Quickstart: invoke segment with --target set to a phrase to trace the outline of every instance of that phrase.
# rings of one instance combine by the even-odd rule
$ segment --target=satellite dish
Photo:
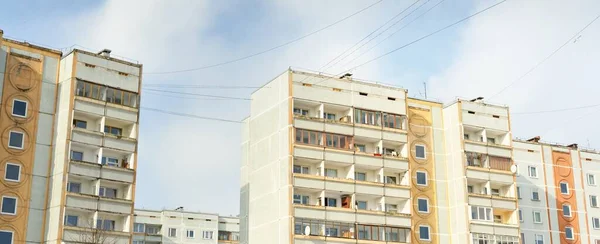
[[[517,171],[517,166],[513,164],[512,166],[511,164],[510,170],[514,175]]]
[[[310,226],[306,226],[304,230],[304,235],[309,236],[311,232],[310,230]]]

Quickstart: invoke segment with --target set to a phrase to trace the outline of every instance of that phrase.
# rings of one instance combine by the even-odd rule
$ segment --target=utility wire
[[[600,104],[595,104],[593,105],[588,105],[576,107],[559,109],[551,110],[540,111],[524,112],[519,112],[511,113],[511,115],[516,115],[535,114],[550,113],[557,112],[568,111],[581,109],[597,107],[600,106]]]
[[[376,2],[335,22],[319,29],[297,38],[292,40],[268,49],[255,53],[242,57],[218,63],[203,66],[194,68],[179,70],[165,71],[149,72],[143,73],[147,75],[167,74],[188,72],[206,69],[216,67],[233,63],[247,59],[269,52],[291,44],[299,41],[327,29],[340,23],[356,15],[361,13],[374,6],[382,2],[384,0],[380,0]]]
[[[164,94],[159,92],[151,91],[145,91],[144,94],[155,95],[165,97],[169,97],[183,99],[203,100],[221,100],[225,101],[229,99],[215,98],[209,98],[195,97],[177,96],[178,95]]]
[[[267,88],[269,87],[251,86],[234,86],[212,85],[199,85],[177,84],[162,84],[152,83],[150,84],[142,84],[142,86],[146,87],[167,88],[181,88],[202,89],[254,89],[263,88]]]
[[[564,47],[574,39],[578,37],[584,31],[590,26],[597,20],[600,18],[600,15],[599,15],[595,18],[564,43],[547,56],[541,61],[539,62],[530,69],[507,86],[502,89],[498,92],[488,98],[488,100],[500,94],[510,87],[518,82],[531,73],[537,68],[540,66],[552,57]]]
[[[171,91],[154,89],[146,88],[141,88],[144,90],[158,92],[170,93],[175,94],[179,94],[186,95],[203,97],[216,98],[224,99],[239,100],[250,100],[252,99],[246,98],[234,97],[222,96],[210,95],[193,93],[181,92],[175,91]]]
[[[191,114],[181,113],[170,111],[163,110],[152,108],[144,107],[140,107],[141,109],[156,112],[173,115],[185,117],[192,118],[207,120],[219,121],[224,122],[234,123],[238,123],[240,124],[244,122],[240,121],[224,119],[223,119],[211,117],[205,117]]]

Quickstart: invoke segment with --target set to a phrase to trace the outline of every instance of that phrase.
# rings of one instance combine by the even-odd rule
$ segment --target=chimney
[[[105,57],[110,57],[110,55],[112,51],[109,49],[105,49],[101,50],[101,51],[96,54],[98,54]]]
[[[567,147],[573,150],[577,150],[578,148],[578,144],[574,143],[573,144],[567,145]]]
[[[340,79],[344,79],[345,78],[349,80],[351,79],[352,74],[351,73],[347,73],[338,78]]]
[[[474,102],[483,102],[484,97],[478,97],[476,98],[475,98],[469,101]]]
[[[535,137],[528,139],[527,142],[533,142],[538,143],[540,140],[540,136],[535,136]]]

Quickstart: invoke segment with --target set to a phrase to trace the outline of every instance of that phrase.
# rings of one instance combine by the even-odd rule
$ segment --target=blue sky
[[[376,0],[334,1],[248,1],[142,0],[74,1],[9,1],[0,10],[0,26],[6,36],[59,48],[77,45],[93,50],[112,49],[114,54],[137,60],[144,64],[144,72],[187,69],[226,61],[267,49],[328,25],[370,4]],[[430,97],[447,103],[456,97],[490,96],[512,82],[569,38],[597,15],[593,10],[600,9],[600,2],[591,0],[566,2],[557,0],[533,0],[529,1],[508,1],[477,17],[353,71],[356,77],[407,87],[412,96],[421,96],[424,82],[428,83]],[[239,201],[240,125],[236,124],[185,118],[143,111],[141,117],[136,208],[173,208],[183,205],[186,209],[237,215]],[[317,70],[413,2],[385,0],[380,4],[333,27],[293,44],[253,58],[228,65],[192,72],[163,75],[144,74],[143,83],[251,86],[260,86],[290,66]],[[599,85],[594,82],[600,71],[594,67],[600,55],[600,51],[595,44],[600,40],[600,23],[594,23],[575,43],[571,43],[526,78],[494,98],[492,102],[510,105],[513,112],[525,112],[566,108],[598,103],[594,95]],[[541,135],[548,140],[568,143],[577,142],[585,146],[600,147],[599,130],[594,121],[600,117],[597,107],[558,113],[514,115],[512,119],[514,135],[520,137]],[[497,2],[493,1],[448,0],[347,67],[337,66],[325,72],[336,73],[402,45]],[[212,117],[239,120],[250,114],[248,101],[208,100],[162,96],[152,92],[142,94],[142,106]],[[172,89],[181,91],[248,98],[253,89]],[[383,34],[368,47],[409,21],[413,15]],[[425,10],[439,1],[421,0],[415,6],[423,5]]]

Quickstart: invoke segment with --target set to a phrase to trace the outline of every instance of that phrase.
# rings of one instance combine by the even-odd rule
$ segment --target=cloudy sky
[[[152,74],[158,72],[190,69],[228,61],[266,50],[322,28],[374,3],[379,0],[331,1],[312,0],[300,1],[235,0],[228,1],[175,0],[33,1],[9,1],[0,8],[0,26],[6,36],[57,48],[79,47],[95,51],[104,48],[113,49],[113,54],[136,60],[144,64],[144,84],[180,84],[214,86],[260,86],[290,66],[334,73],[339,73],[410,42],[500,1],[498,0],[446,0],[418,19],[414,19],[441,0],[402,0],[384,0],[365,11],[320,32],[294,43],[254,57],[230,64],[191,72],[163,74]],[[600,56],[600,21],[590,26],[527,76],[518,79],[569,39],[600,14],[600,0],[563,1],[559,0],[514,0],[505,2],[478,16],[354,70],[355,77],[397,85],[409,89],[410,96],[423,97],[423,82],[427,83],[429,98],[449,102],[458,97],[472,98],[478,96],[489,98],[489,102],[510,105],[514,135],[523,138],[541,135],[545,140],[600,148],[600,130],[596,123],[600,118],[600,106],[558,112],[530,113],[600,104],[597,98]],[[183,206],[189,210],[236,215],[239,204],[240,124],[196,119],[143,111],[141,117],[136,207],[157,209]],[[241,100],[202,100],[195,97],[154,92],[145,90],[141,106],[204,116],[240,121],[249,114],[249,102]],[[174,91],[248,98],[253,89],[185,89],[169,88]],[[394,17],[398,16],[369,37],[374,39],[329,69],[321,70],[324,65]],[[415,13],[392,26],[416,7]],[[394,32],[412,21],[412,23],[388,38]],[[397,14],[412,5],[404,14]]]

